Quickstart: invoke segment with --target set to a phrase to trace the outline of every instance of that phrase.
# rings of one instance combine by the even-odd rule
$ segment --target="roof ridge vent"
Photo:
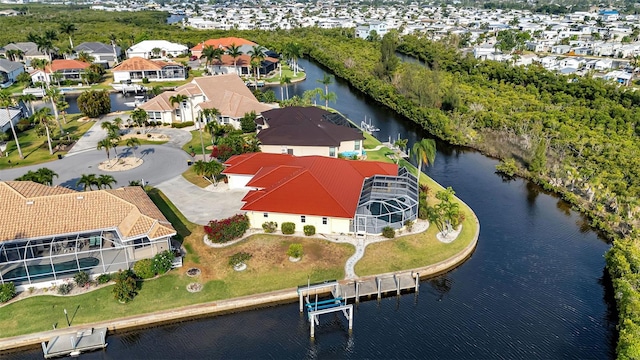
[[[32,200],[27,200],[26,203],[28,205],[33,205],[34,203],[34,201]]]

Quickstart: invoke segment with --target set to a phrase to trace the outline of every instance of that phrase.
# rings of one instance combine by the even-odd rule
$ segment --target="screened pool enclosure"
[[[136,260],[152,257],[159,252],[169,249],[169,242],[168,238],[152,241],[145,237],[122,242],[116,231],[109,231],[100,231],[19,241],[0,242],[0,283],[13,282],[16,286],[47,282],[54,282],[72,277],[81,270],[93,275],[115,272],[129,268]]]
[[[418,204],[418,185],[417,178],[402,167],[397,176],[376,175],[364,180],[353,224],[352,232],[363,234],[364,233],[377,234],[381,233],[384,227],[389,226],[395,229],[401,228],[408,219],[413,221],[417,218]]]

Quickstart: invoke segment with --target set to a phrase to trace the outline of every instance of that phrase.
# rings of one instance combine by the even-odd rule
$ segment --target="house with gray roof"
[[[24,72],[24,67],[22,63],[12,61],[4,59],[0,59],[0,88],[5,88],[11,85],[16,81],[19,74]]]
[[[0,50],[0,54],[6,55],[7,51],[12,50],[18,50],[22,52],[20,56],[25,62],[28,66],[32,59],[42,59],[50,61],[50,57],[43,52],[39,50],[37,44],[30,42],[18,42],[8,44]]]
[[[98,42],[84,42],[75,47],[74,49],[77,53],[84,52],[88,54],[94,58],[94,63],[106,64],[110,67],[117,63],[121,52],[121,47],[114,45],[110,45]]]
[[[319,155],[336,158],[340,154],[349,157],[355,155],[360,157],[364,154],[363,145],[364,137],[361,131],[354,127],[338,125],[340,115],[336,120],[336,115],[317,107],[286,107],[262,112],[257,136],[261,144],[261,151],[267,153],[284,153],[299,156]]]

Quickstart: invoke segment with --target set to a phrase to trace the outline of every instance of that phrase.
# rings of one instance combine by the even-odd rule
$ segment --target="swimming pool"
[[[32,280],[35,279],[45,277],[52,275],[51,266],[49,263],[44,265],[28,265],[29,276]],[[54,264],[54,270],[56,274],[60,274],[79,271],[78,266],[75,260]],[[2,275],[4,281],[15,279],[26,278],[27,274],[24,266],[23,266],[13,269]],[[99,264],[99,259],[92,257],[88,257],[86,258],[82,258],[78,260],[81,269],[95,266]]]

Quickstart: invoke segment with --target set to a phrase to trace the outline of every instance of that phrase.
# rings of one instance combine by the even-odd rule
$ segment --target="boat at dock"
[[[125,102],[124,104],[129,107],[137,107],[142,104],[146,102],[146,97],[144,96],[135,96],[135,100],[132,102]]]
[[[362,130],[363,131],[368,133],[371,134],[371,133],[380,131],[380,129],[374,126],[371,121],[371,118],[369,118],[368,123],[365,115],[365,119],[361,122],[360,126]]]
[[[42,342],[43,353],[46,359],[57,357],[70,356],[77,356],[84,352],[92,351],[106,348],[107,344],[106,341],[107,327],[103,328],[92,328],[80,330],[76,332],[65,334],[52,338],[48,343]]]

